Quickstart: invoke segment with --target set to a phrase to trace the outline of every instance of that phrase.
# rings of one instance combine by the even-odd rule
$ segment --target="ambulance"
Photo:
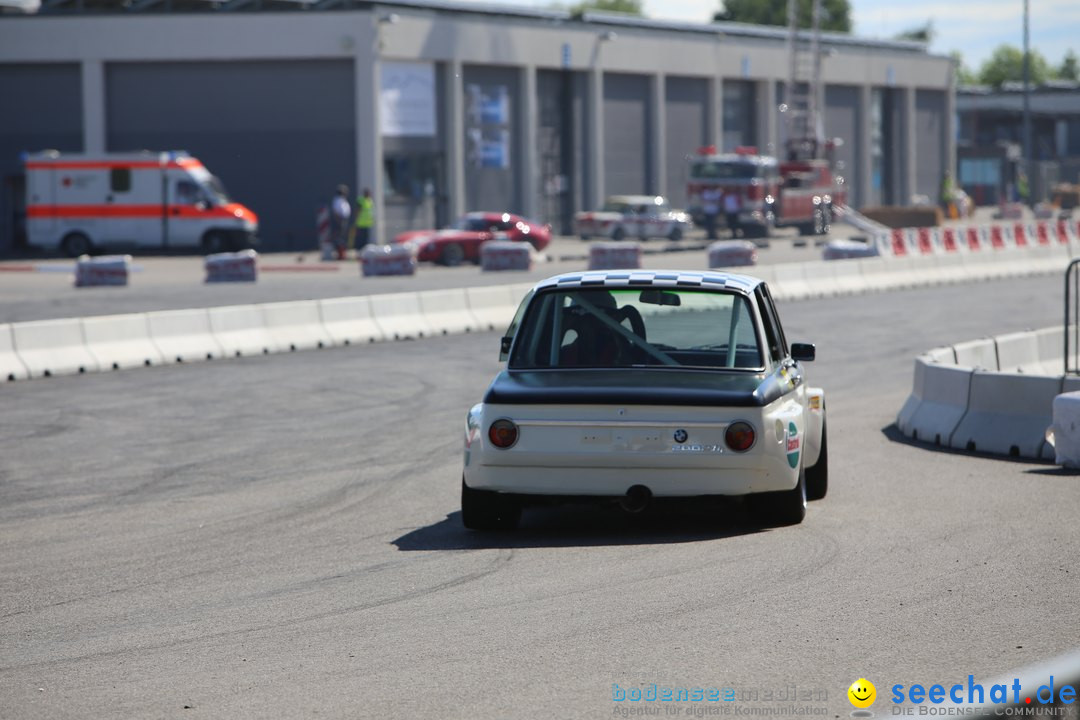
[[[25,155],[26,189],[26,226],[28,243],[49,250],[58,250],[73,257],[103,249],[194,249],[208,253],[251,247],[256,241],[258,219],[250,209],[230,199],[219,179],[212,175],[201,162],[182,151],[90,154],[71,154],[50,150]]]

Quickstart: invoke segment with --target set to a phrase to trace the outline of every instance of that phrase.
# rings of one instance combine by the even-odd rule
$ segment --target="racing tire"
[[[615,241],[622,241],[626,236],[625,230],[621,226],[615,228],[611,235],[611,239]]]
[[[828,463],[827,440],[827,424],[823,421],[821,438],[820,453],[816,464],[805,470],[806,488],[807,500],[820,500],[826,496],[828,487]]]
[[[776,527],[800,524],[805,519],[807,499],[805,469],[800,469],[797,486],[791,490],[751,494],[748,498],[752,510],[760,522],[771,527]]]
[[[517,528],[521,513],[521,505],[514,497],[490,491],[474,489],[467,486],[462,478],[461,514],[463,526],[472,530],[512,530]]]
[[[90,254],[94,251],[94,246],[88,236],[80,232],[72,232],[65,236],[61,243],[61,249],[67,256],[74,258]]]
[[[203,255],[208,255],[225,252],[229,249],[229,242],[227,236],[222,231],[211,230],[204,234],[201,241],[201,247]]]
[[[465,253],[464,249],[460,244],[454,243],[450,243],[443,248],[440,254],[439,260],[440,264],[450,267],[454,267],[459,265],[465,260]]]
[[[678,242],[682,240],[683,236],[683,232],[681,228],[675,227],[670,231],[668,235],[668,239],[673,242]]]

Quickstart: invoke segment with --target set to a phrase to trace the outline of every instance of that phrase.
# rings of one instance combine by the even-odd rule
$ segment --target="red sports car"
[[[417,259],[452,266],[458,265],[465,261],[480,262],[480,247],[484,243],[497,238],[512,241],[529,242],[536,250],[543,250],[551,241],[551,225],[542,225],[513,214],[486,212],[473,212],[465,215],[449,228],[438,230],[421,230],[402,233],[395,237],[394,243],[411,243],[417,247]]]

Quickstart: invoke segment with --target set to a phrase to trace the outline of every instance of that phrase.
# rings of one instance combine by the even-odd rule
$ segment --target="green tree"
[[[1078,67],[1078,57],[1073,50],[1067,51],[1061,64],[1057,71],[1057,76],[1063,80],[1080,81],[1080,67]]]
[[[571,13],[577,17],[589,11],[615,12],[638,16],[644,16],[641,0],[584,0],[569,7]]]
[[[714,22],[738,22],[762,25],[787,26],[787,0],[723,0],[721,9],[714,15]],[[850,0],[822,0],[822,7],[820,25],[822,30],[849,33],[852,27]],[[797,0],[797,19],[800,28],[811,28],[813,0]]]
[[[923,25],[911,28],[896,35],[894,39],[920,42],[930,44],[936,35],[932,19]]]
[[[999,88],[1003,83],[1011,81],[1023,82],[1023,52],[1014,46],[1008,45],[1000,45],[993,53],[990,58],[983,63],[978,73],[979,82]],[[1030,80],[1033,85],[1038,85],[1044,83],[1053,76],[1050,66],[1044,57],[1038,51],[1032,50],[1030,58]]]
[[[952,51],[950,55],[955,65],[957,83],[965,85],[972,85],[976,84],[980,81],[977,76],[964,62],[962,55],[960,51]]]

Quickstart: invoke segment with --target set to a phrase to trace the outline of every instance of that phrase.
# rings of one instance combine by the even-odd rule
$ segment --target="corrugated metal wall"
[[[15,241],[16,226],[21,226],[24,207],[21,153],[46,149],[81,152],[83,144],[82,128],[81,71],[79,64],[0,64],[0,142],[0,252],[10,251]]]
[[[185,149],[200,159],[223,181],[235,200],[247,205],[258,214],[263,251],[316,248],[315,217],[317,206],[329,203],[337,184],[356,178],[355,87],[352,61],[299,61],[155,63],[116,63],[106,66],[107,147],[111,152],[138,149]]]
[[[607,195],[653,193],[653,174],[650,159],[652,155],[650,142],[652,121],[649,105],[650,91],[650,79],[645,76],[629,74],[609,73],[604,75],[603,102],[605,187]]]
[[[687,157],[695,154],[697,149],[707,143],[708,103],[708,85],[706,79],[668,76],[665,81],[666,143],[666,171],[667,194],[673,207],[685,207],[687,200],[686,194],[687,174]]]

